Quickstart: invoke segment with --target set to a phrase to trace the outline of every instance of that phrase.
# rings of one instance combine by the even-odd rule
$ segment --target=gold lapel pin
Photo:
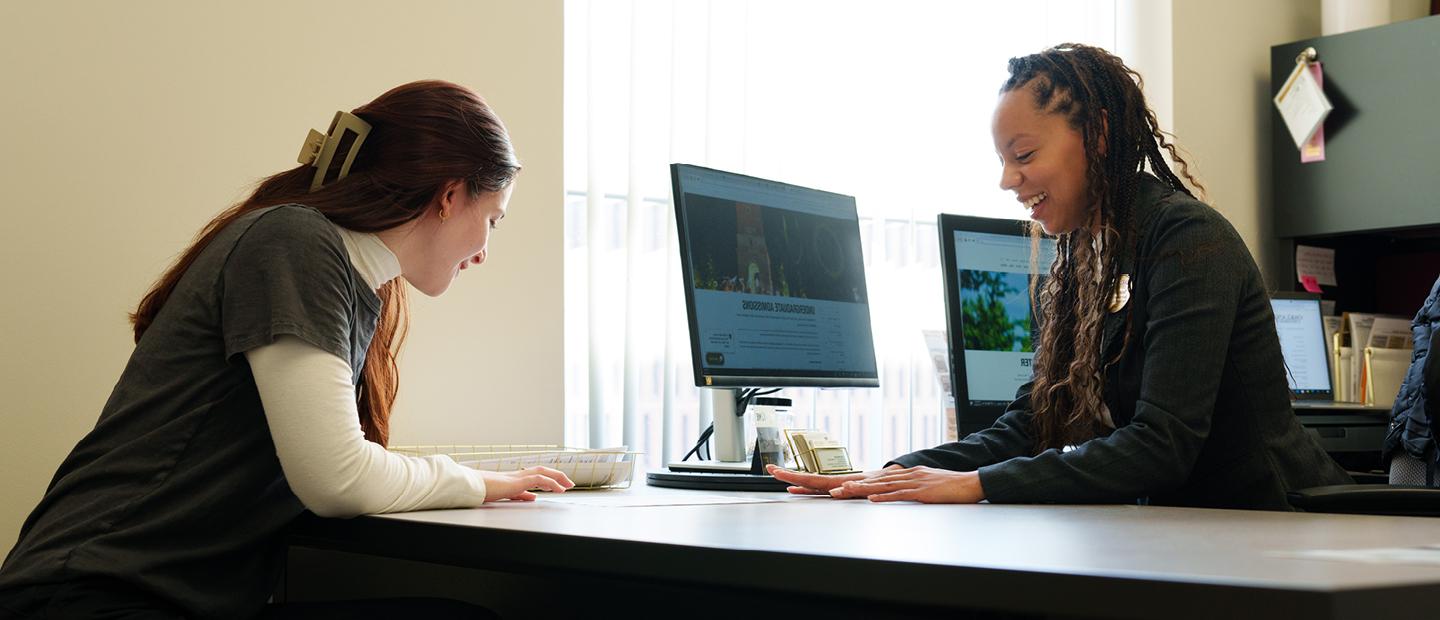
[[[1110,298],[1109,307],[1109,312],[1114,313],[1125,307],[1130,299],[1130,279],[1129,274],[1121,274],[1115,290]]]

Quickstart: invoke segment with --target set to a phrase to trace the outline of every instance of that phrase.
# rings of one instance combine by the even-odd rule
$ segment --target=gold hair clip
[[[373,128],[369,123],[350,113],[337,110],[327,133],[323,134],[312,129],[307,136],[297,159],[298,163],[315,166],[317,169],[309,191],[315,191],[324,184],[325,176],[333,160],[342,138],[349,132],[354,138],[337,175],[334,180],[342,179],[347,176],[363,142]]]

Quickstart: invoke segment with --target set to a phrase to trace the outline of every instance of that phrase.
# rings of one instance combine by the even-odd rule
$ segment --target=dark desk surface
[[[1411,618],[1440,610],[1440,564],[1377,564],[1282,557],[1287,551],[1404,547],[1440,543],[1440,519],[1116,506],[966,505],[879,504],[768,494],[701,492],[651,488],[638,484],[624,491],[583,491],[580,498],[619,494],[775,497],[778,503],[687,506],[609,507],[561,503],[546,496],[534,503],[498,503],[475,509],[420,512],[309,523],[295,536],[297,545],[507,572],[602,575],[619,579],[741,591],[797,594],[826,600],[1109,617],[1226,618]]]

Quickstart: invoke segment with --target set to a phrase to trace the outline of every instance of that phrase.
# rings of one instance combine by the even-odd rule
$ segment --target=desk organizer
[[[628,488],[632,479],[639,452],[628,451],[625,447],[598,449],[571,448],[552,445],[506,444],[502,445],[423,445],[390,447],[391,452],[411,456],[447,455],[462,465],[476,469],[494,471],[514,471],[542,465],[564,472],[575,484],[575,489],[614,488]]]

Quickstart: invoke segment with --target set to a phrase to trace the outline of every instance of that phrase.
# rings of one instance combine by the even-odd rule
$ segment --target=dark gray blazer
[[[993,426],[955,442],[901,456],[892,463],[978,472],[986,497],[993,502],[1148,502],[1168,505],[1289,510],[1286,490],[1352,481],[1301,426],[1292,410],[1284,365],[1267,292],[1255,262],[1233,227],[1214,209],[1143,174],[1135,220],[1139,236],[1135,257],[1124,258],[1124,272],[1131,275],[1130,303],[1104,319],[1102,347],[1105,360],[1124,353],[1105,373],[1104,398],[1117,428],[1110,434],[1084,442],[1068,452],[1051,449],[1034,456],[1028,382]],[[1128,312],[1131,334],[1126,346],[1124,334]]]

